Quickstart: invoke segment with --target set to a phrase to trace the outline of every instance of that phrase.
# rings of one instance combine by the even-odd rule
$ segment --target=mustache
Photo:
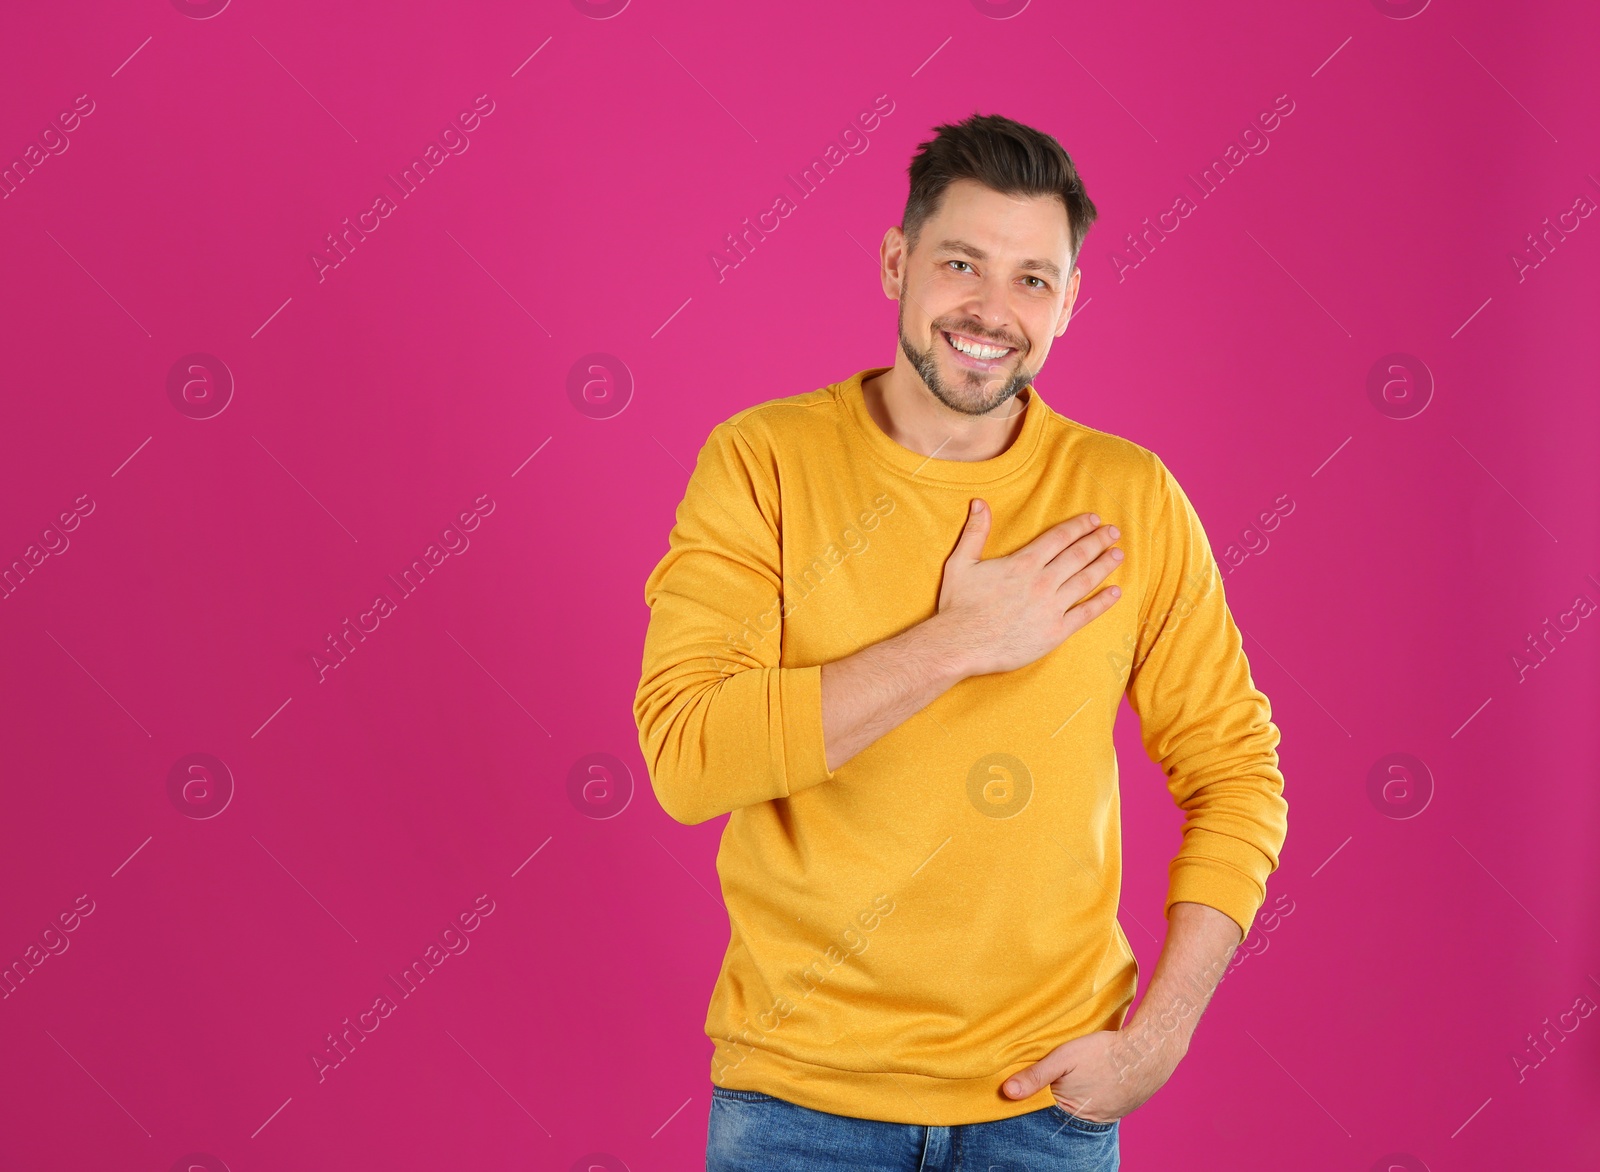
[[[1018,341],[1002,337],[996,337],[981,329],[976,329],[965,326],[950,325],[940,326],[933,327],[939,331],[960,334],[999,346],[1011,348],[1020,353],[1025,352],[1026,344]]]

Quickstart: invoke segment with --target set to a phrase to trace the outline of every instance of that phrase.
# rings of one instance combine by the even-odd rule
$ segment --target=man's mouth
[[[956,357],[958,364],[974,369],[987,370],[998,367],[1015,352],[1015,348],[1002,346],[966,335],[940,330],[941,335]]]

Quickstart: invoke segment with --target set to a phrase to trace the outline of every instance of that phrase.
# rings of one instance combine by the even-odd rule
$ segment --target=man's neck
[[[862,390],[867,411],[883,432],[901,446],[925,456],[956,461],[979,461],[994,458],[1008,449],[1022,430],[1031,392],[1027,389],[998,407],[989,415],[976,416],[953,410],[931,393],[918,374],[898,352],[895,367],[863,381]]]

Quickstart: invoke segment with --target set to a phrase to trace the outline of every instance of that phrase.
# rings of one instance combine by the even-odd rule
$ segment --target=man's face
[[[902,230],[891,227],[884,243],[885,287],[892,297],[899,288],[899,342],[908,359],[932,394],[952,409],[972,416],[991,413],[1016,395],[1038,375],[1054,338],[1065,332],[1081,274],[1069,265],[1071,242],[1066,207],[1058,197],[1007,197],[971,179],[951,182],[936,213],[924,222],[914,253],[905,254]]]

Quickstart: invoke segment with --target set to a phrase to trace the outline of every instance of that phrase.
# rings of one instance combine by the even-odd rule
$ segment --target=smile
[[[991,369],[999,365],[1001,361],[1014,352],[1014,348],[998,346],[965,336],[940,330],[941,335],[956,355],[962,365],[978,369]]]

